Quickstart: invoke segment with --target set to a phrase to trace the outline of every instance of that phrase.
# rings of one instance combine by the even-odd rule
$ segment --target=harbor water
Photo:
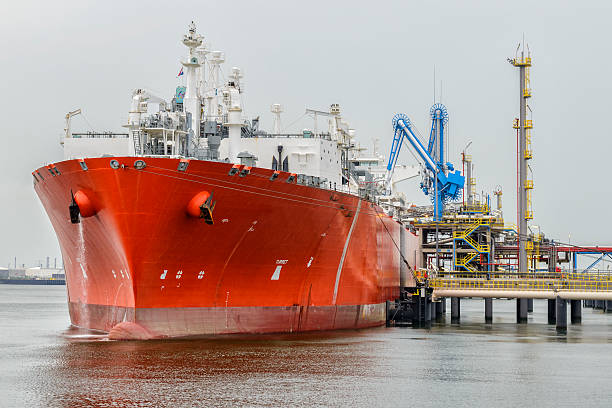
[[[144,407],[249,406],[260,407],[297,406],[399,407],[406,406],[434,407],[576,406],[612,407],[612,315],[584,308],[582,325],[569,325],[566,334],[558,334],[554,326],[547,325],[547,301],[536,300],[528,324],[515,325],[515,301],[494,300],[494,324],[484,325],[484,305],[482,299],[462,300],[460,325],[451,325],[449,312],[445,322],[434,324],[431,329],[385,328],[300,335],[231,337],[195,340],[128,342],[108,341],[104,335],[70,328],[64,287],[0,285],[0,407]]]

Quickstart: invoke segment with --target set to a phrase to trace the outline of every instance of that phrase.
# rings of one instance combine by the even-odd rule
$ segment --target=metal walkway
[[[529,298],[552,299],[559,297],[564,299],[599,300],[612,300],[612,275],[609,271],[567,272],[519,273],[496,272],[465,273],[441,272],[423,282],[432,289],[434,297],[471,297],[494,298]]]

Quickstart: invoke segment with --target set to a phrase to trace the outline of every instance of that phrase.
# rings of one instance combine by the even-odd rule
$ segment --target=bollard
[[[555,324],[556,322],[556,300],[554,299],[548,299],[548,324]]]
[[[451,297],[451,323],[459,323],[460,321],[460,298],[456,297]]]
[[[567,305],[566,300],[558,297],[556,299],[556,326],[557,330],[561,330],[562,331],[566,330],[567,326]]]
[[[581,323],[581,316],[582,312],[581,307],[581,301],[579,300],[571,300],[570,305],[571,322],[572,324],[576,324]]]
[[[485,307],[485,323],[487,324],[491,324],[493,320],[492,315],[493,317],[493,302],[492,304],[493,299],[491,298],[486,298],[484,299]]]
[[[521,324],[522,323],[527,323],[528,317],[528,299],[521,298],[517,298],[516,300],[517,316],[517,323]]]

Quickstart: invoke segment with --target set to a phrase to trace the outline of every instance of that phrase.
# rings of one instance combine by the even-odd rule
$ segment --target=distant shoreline
[[[5,284],[26,285],[65,285],[65,279],[0,279],[0,284]]]

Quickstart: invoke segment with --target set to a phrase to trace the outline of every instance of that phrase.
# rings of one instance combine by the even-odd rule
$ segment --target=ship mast
[[[189,138],[198,139],[200,134],[201,104],[199,96],[198,81],[198,72],[201,65],[200,60],[200,53],[197,49],[203,43],[203,37],[197,34],[193,20],[189,27],[189,31],[183,38],[182,42],[189,50],[189,55],[186,61],[182,61],[182,65],[186,68],[186,88],[184,100],[184,106],[185,112],[191,114],[191,120],[189,124]],[[190,146],[193,139],[190,139],[186,145]]]

